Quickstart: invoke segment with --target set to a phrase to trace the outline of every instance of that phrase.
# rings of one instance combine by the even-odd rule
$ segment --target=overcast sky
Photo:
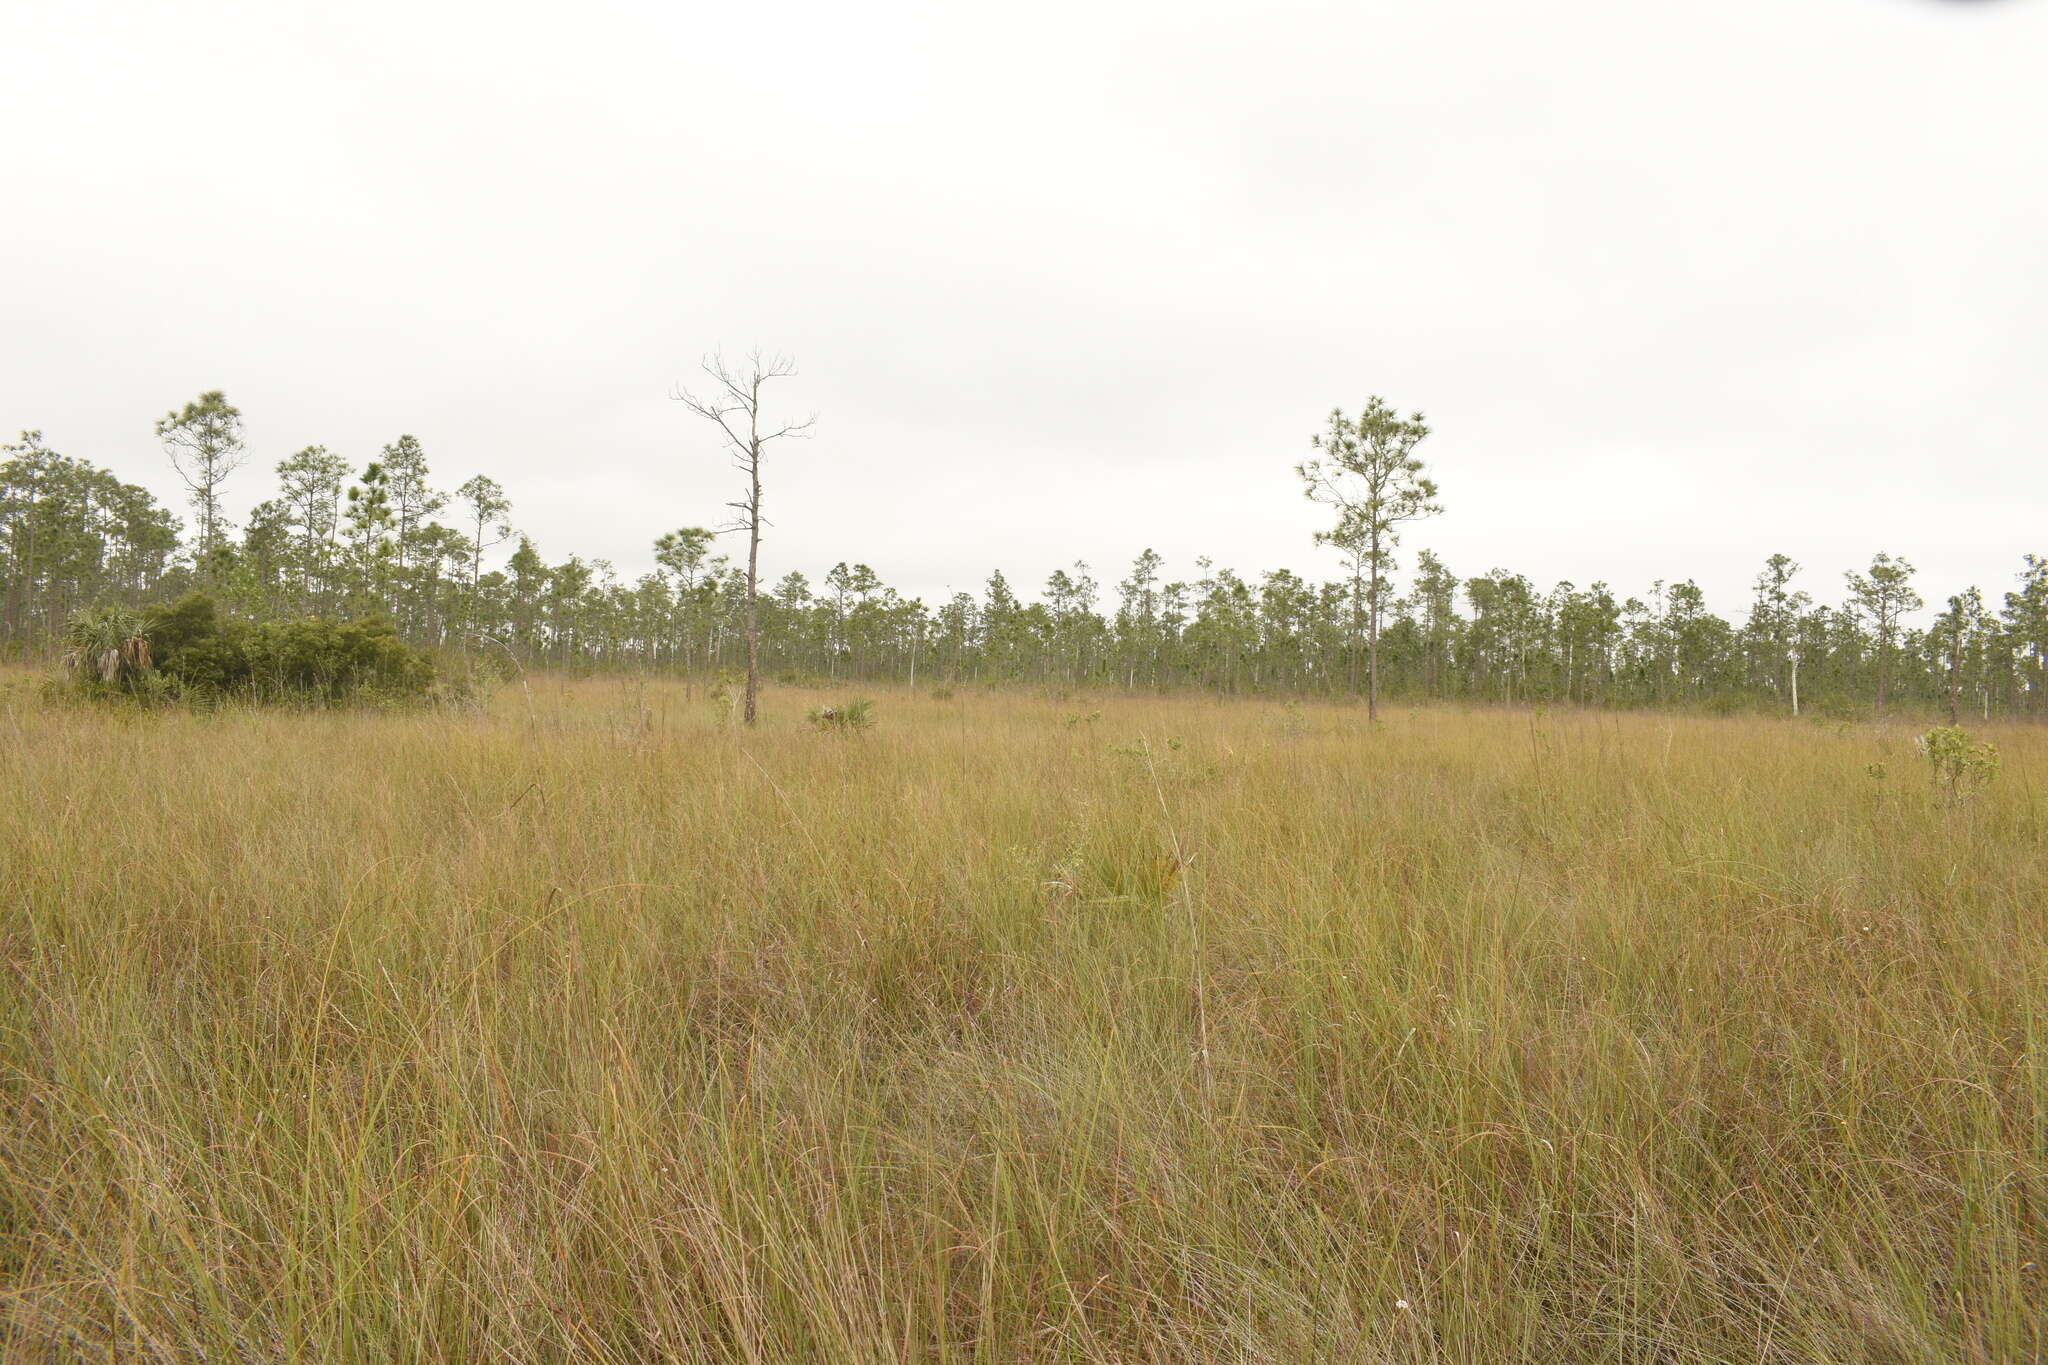
[[[711,432],[665,396],[707,349],[781,348],[802,368],[778,395],[792,415],[819,414],[816,440],[775,452],[764,572],[821,571],[843,557],[929,598],[1003,570],[1025,591],[1078,557],[1109,587],[1147,544],[1192,578],[1195,560],[1334,575],[1292,471],[1327,410],[1377,393],[1426,413],[1447,515],[1410,533],[1464,575],[1496,567],[1641,593],[1652,579],[1697,577],[1721,612],[1739,616],[1760,561],[1787,551],[1825,599],[1877,548],[1913,559],[1930,598],[1974,582],[2002,594],[2026,551],[2048,554],[2048,138],[2048,4],[2040,0],[1446,0],[1360,3],[708,4],[149,3],[46,0],[0,6],[0,435],[40,427],[53,447],[178,497],[150,424],[164,409],[219,387],[244,411],[253,458],[227,489],[236,515],[272,490],[275,460],[315,442],[362,462],[403,431],[419,435],[445,488],[480,470],[501,479],[545,556],[607,556],[632,577],[662,530],[723,519],[735,482]]]

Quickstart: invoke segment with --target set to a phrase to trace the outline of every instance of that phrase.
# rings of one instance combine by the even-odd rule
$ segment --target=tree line
[[[1395,552],[1404,528],[1441,507],[1416,451],[1429,428],[1374,398],[1351,417],[1335,411],[1297,472],[1305,492],[1335,516],[1319,539],[1344,553],[1343,576],[1318,582],[1281,568],[1246,577],[1204,558],[1180,575],[1148,548],[1107,588],[1086,563],[1054,569],[1033,598],[996,571],[981,590],[930,603],[884,584],[869,565],[841,562],[821,577],[760,571],[761,449],[775,435],[803,433],[808,423],[761,425],[756,368],[710,372],[717,387],[691,409],[727,428],[747,484],[736,507],[748,549],[736,565],[705,526],[678,528],[653,543],[655,569],[628,580],[608,560],[572,554],[554,563],[513,526],[511,501],[498,481],[478,473],[446,492],[417,438],[401,435],[360,469],[323,446],[307,446],[276,463],[277,491],[232,525],[221,494],[248,454],[240,413],[217,391],[164,415],[156,432],[192,500],[191,527],[144,489],[51,448],[38,431],[0,448],[0,646],[18,656],[49,651],[75,612],[94,605],[149,606],[199,589],[248,619],[384,617],[415,645],[509,653],[535,666],[745,675],[751,669],[790,679],[1213,689],[1220,692],[1609,705],[1671,705],[1851,713],[1905,707],[2048,719],[2048,556],[2024,555],[2011,587],[1995,598],[1973,587],[1946,597],[1930,621],[1910,562],[1881,552],[1825,603],[1782,553],[1762,564],[1745,614],[1717,616],[1693,580],[1660,581],[1632,596],[1599,582],[1545,587],[1503,568],[1463,577],[1425,549],[1401,586]]]

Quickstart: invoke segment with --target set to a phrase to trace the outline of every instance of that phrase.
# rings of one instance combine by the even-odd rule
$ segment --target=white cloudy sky
[[[770,573],[860,559],[912,592],[976,587],[998,565],[1025,587],[1078,556],[1109,584],[1148,543],[1188,574],[1194,561],[1330,572],[1290,470],[1329,407],[1377,392],[1427,413],[1448,514],[1414,535],[1465,574],[1503,565],[1549,582],[1696,577],[1730,614],[1767,553],[1793,553],[1822,594],[1879,547],[1917,561],[1927,592],[2008,587],[2023,551],[2047,552],[2048,0],[1435,0],[1431,3],[676,4],[200,3],[46,0],[0,7],[0,432],[40,426],[55,447],[175,494],[149,427],[163,409],[217,386],[244,410],[255,457],[230,488],[237,512],[268,493],[274,460],[315,441],[362,461],[402,431],[420,435],[447,487],[480,470],[501,478],[545,554],[606,556],[635,573],[661,530],[718,519],[733,482],[710,434],[664,396],[706,348],[781,347],[799,359],[790,410],[820,415],[817,439],[782,453],[771,487]]]

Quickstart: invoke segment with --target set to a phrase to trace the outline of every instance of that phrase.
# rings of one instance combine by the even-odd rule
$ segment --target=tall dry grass
[[[2048,1349],[2047,735],[2008,728],[2000,781],[1962,805],[1936,794],[1901,728],[1623,715],[1394,710],[1375,734],[1352,708],[884,693],[871,734],[816,735],[799,718],[820,697],[771,692],[758,733],[735,733],[672,687],[543,683],[492,714],[130,714],[46,705],[19,675],[0,701],[0,1348],[6,1360],[2033,1362]]]

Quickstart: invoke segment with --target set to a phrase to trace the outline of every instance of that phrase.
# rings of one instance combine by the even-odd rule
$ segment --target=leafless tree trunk
[[[720,427],[736,466],[746,477],[746,494],[728,505],[740,515],[725,531],[745,530],[748,536],[745,630],[746,673],[742,717],[747,726],[756,724],[759,662],[758,588],[759,582],[759,550],[764,524],[762,466],[766,445],[780,438],[808,436],[815,425],[815,417],[766,430],[762,420],[762,390],[769,381],[796,374],[794,361],[782,355],[767,356],[758,351],[750,352],[741,366],[731,367],[720,354],[705,357],[700,366],[714,383],[700,396],[678,386],[671,395],[692,412]]]

